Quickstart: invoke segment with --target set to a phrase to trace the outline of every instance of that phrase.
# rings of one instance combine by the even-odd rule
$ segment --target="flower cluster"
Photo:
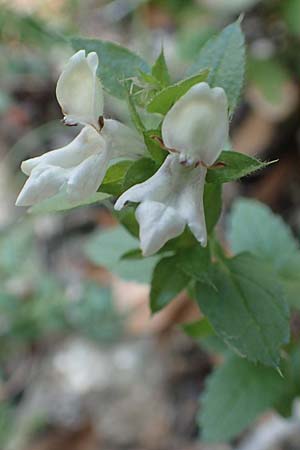
[[[41,201],[54,196],[63,190],[70,204],[87,199],[97,191],[103,179],[111,161],[117,158],[137,159],[145,154],[146,148],[143,140],[135,131],[116,120],[103,118],[103,90],[99,79],[96,74],[98,66],[98,55],[93,51],[86,56],[84,50],[80,50],[70,58],[57,83],[56,96],[64,115],[64,124],[71,126],[82,124],[83,128],[77,137],[65,147],[48,152],[41,156],[24,161],[21,166],[22,171],[29,176],[15,203],[19,206],[31,206]]]
[[[162,126],[162,141],[169,154],[162,165],[152,177],[143,183],[134,186],[122,194],[115,204],[115,209],[120,210],[129,202],[139,203],[135,214],[140,226],[140,235],[141,247],[145,257],[154,254],[170,239],[180,235],[187,224],[202,246],[206,246],[207,236],[203,203],[203,194],[207,168],[214,164],[228,138],[228,110],[226,94],[221,87],[210,88],[207,83],[202,82],[195,85],[174,104],[163,119]],[[80,50],[68,62],[57,83],[57,99],[63,111],[65,124],[70,125],[82,124],[83,128],[77,137],[67,146],[23,162],[21,167],[23,172],[29,177],[18,197],[16,204],[24,206],[32,205],[63,191],[70,202],[86,199],[97,191],[112,160],[122,157],[134,159],[145,156],[146,148],[143,140],[138,133],[118,121],[103,118],[103,89],[97,76],[98,60],[96,53],[92,52],[86,56],[84,50]]]

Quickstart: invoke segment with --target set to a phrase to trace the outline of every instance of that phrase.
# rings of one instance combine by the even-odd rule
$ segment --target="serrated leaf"
[[[145,258],[139,261],[121,260],[122,255],[138,245],[139,244],[138,240],[131,236],[124,228],[119,226],[112,229],[98,232],[98,231],[90,238],[86,246],[86,253],[88,258],[96,265],[103,266],[113,273],[126,280],[132,280],[143,283],[149,283],[153,269],[158,260],[158,257],[153,257]]]
[[[192,75],[204,69],[210,70],[207,80],[208,84],[212,87],[220,86],[224,89],[228,98],[230,115],[232,114],[238,102],[244,82],[245,66],[245,53],[244,36],[240,26],[240,22],[237,21],[223,29],[221,33],[207,41],[200,51],[199,55],[194,63],[188,72],[188,75]]]
[[[272,265],[279,276],[279,279],[285,290],[289,304],[300,307],[300,282],[299,278],[300,268],[300,256],[299,245],[293,236],[291,231],[279,215],[275,215],[269,207],[257,201],[248,199],[241,199],[236,201],[232,210],[229,220],[228,238],[231,248],[234,253],[248,251]]]
[[[148,158],[141,158],[133,163],[127,172],[125,178],[124,177],[123,189],[126,190],[132,186],[145,181],[153,175],[157,171],[157,166],[154,161]]]
[[[71,39],[71,44],[76,51],[84,49],[88,52],[94,51],[98,54],[99,60],[98,75],[106,91],[113,96],[120,98],[126,98],[127,92],[124,82],[129,79],[138,77],[140,70],[147,72],[150,70],[147,63],[139,56],[128,49],[116,43],[102,40],[75,37]]]
[[[233,151],[223,151],[217,161],[216,166],[208,170],[207,177],[206,179],[208,183],[223,183],[237,180],[253,173],[266,167],[271,163],[262,162],[252,157],[248,156],[244,154]]]
[[[64,191],[60,193],[33,206],[29,209],[29,213],[38,214],[44,214],[52,212],[59,212],[64,211],[91,204],[98,203],[108,199],[110,196],[110,194],[99,192],[97,192],[92,196],[82,201],[70,203]]]
[[[104,178],[100,188],[101,191],[113,195],[119,195],[122,193],[123,183],[127,173],[133,163],[132,161],[126,161],[121,161],[109,167]]]
[[[189,277],[181,271],[178,265],[178,260],[176,256],[162,258],[155,267],[153,273],[151,284],[150,303],[152,313],[157,312],[169,304],[187,285],[189,281]]]
[[[148,112],[155,113],[166,114],[176,101],[183,95],[193,86],[198,83],[206,80],[208,74],[208,70],[204,70],[202,71],[198,71],[199,73],[163,89],[154,96],[147,106]]]
[[[284,381],[274,369],[269,368],[259,365],[254,365],[247,361],[232,355],[220,368],[215,370],[208,380],[205,391],[201,398],[200,410],[198,417],[198,422],[201,428],[201,439],[210,442],[219,442],[226,441],[236,436],[248,426],[260,414],[272,406],[282,393],[284,385]]]
[[[288,308],[281,287],[276,280],[276,274],[260,260],[249,254],[241,254],[234,258],[215,264],[210,271],[209,278],[215,287],[204,283],[197,283],[196,298],[201,310],[207,317],[213,326],[216,332],[231,349],[252,361],[276,367],[279,361],[279,351],[281,346],[289,341],[289,317]]]
[[[170,77],[168,69],[165,58],[163,49],[162,49],[159,55],[152,68],[151,74],[155,77],[156,80],[158,80],[162,87],[167,87],[170,83]]]

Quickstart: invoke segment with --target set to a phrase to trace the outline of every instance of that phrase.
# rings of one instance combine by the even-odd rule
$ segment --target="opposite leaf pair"
[[[160,249],[168,240],[181,234],[187,224],[198,241],[205,247],[207,240],[207,236],[203,204],[203,192],[207,168],[216,161],[228,137],[228,108],[226,95],[222,87],[210,88],[207,83],[202,82],[195,85],[176,102],[167,113],[162,123],[162,136],[164,148],[170,153],[158,171],[147,181],[131,188],[120,197],[115,206],[118,211],[129,201],[141,203],[136,210],[136,217],[140,225],[140,234],[141,246],[144,256],[151,255]],[[54,196],[63,190],[70,202],[86,199],[97,191],[112,159],[123,157],[135,159],[146,154],[146,148],[143,140],[136,132],[117,121],[103,119],[103,93],[100,81],[97,77],[98,57],[93,51],[86,58],[84,50],[80,50],[70,59],[57,84],[57,98],[65,115],[64,122],[69,125],[83,124],[84,128],[74,141],[65,147],[23,162],[22,171],[29,176],[17,200],[17,205],[28,206]]]

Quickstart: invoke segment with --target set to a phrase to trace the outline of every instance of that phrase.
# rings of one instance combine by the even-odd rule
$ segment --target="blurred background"
[[[61,69],[72,51],[64,38],[69,35],[81,35],[116,41],[130,47],[151,62],[155,60],[163,43],[167,62],[175,80],[183,74],[205,41],[244,12],[243,28],[248,44],[248,63],[244,97],[233,119],[231,137],[233,149],[266,160],[280,159],[279,163],[238,183],[229,183],[224,190],[224,209],[219,229],[224,232],[228,212],[235,199],[241,195],[255,198],[267,204],[284,218],[298,237],[300,229],[300,0],[0,0],[0,352],[0,450],[230,450],[242,440],[243,435],[230,445],[203,445],[196,424],[198,400],[206,378],[218,360],[218,355],[186,337],[177,324],[199,318],[198,310],[183,294],[155,318],[151,318],[148,305],[149,282],[154,261],[138,263],[133,269],[118,261],[119,255],[137,245],[128,234],[119,228],[108,207],[95,205],[55,214],[31,215],[13,205],[24,180],[19,168],[22,160],[64,145],[75,133],[65,127],[60,123],[61,113],[55,98],[55,85]],[[124,107],[111,98],[107,103],[106,116],[128,121]],[[279,445],[278,449],[299,449],[300,445],[285,447]]]

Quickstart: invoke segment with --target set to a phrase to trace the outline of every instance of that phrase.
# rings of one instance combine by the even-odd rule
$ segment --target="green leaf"
[[[142,134],[145,132],[145,127],[137,111],[137,109],[133,99],[133,97],[128,91],[127,94],[127,101],[131,119],[134,125],[138,131]]]
[[[231,213],[229,223],[228,238],[231,248],[234,253],[239,253],[244,251],[248,251],[272,265],[276,271],[285,290],[289,304],[300,307],[300,282],[299,278],[300,268],[300,253],[298,244],[289,228],[284,222],[280,216],[274,214],[269,207],[257,201],[248,199],[241,199],[235,202]]]
[[[159,113],[165,115],[177,100],[182,96],[193,86],[198,83],[206,80],[208,74],[208,70],[204,70],[202,71],[197,71],[201,73],[199,73],[163,89],[154,96],[147,106],[148,112],[155,113]]]
[[[139,249],[133,249],[129,251],[124,253],[121,257],[122,260],[131,259],[141,259],[143,258],[142,251]]]
[[[209,235],[217,223],[219,219],[221,213],[222,207],[222,188],[221,184],[206,183],[204,190],[204,200],[203,198],[204,206],[205,216],[207,231]]]
[[[279,361],[279,351],[281,346],[289,341],[289,312],[280,286],[276,280],[276,274],[260,260],[249,254],[242,254],[234,258],[215,264],[210,271],[209,278],[214,286],[198,282],[196,290],[196,297],[202,312],[206,315],[217,333],[227,345],[241,355],[254,362],[258,362],[276,367]]]
[[[157,167],[154,161],[148,158],[141,158],[133,163],[127,172],[124,181],[123,185],[123,189],[126,190],[132,186],[145,181],[153,175],[157,171]]]
[[[189,277],[183,272],[182,272],[178,266],[178,260],[176,256],[162,258],[155,267],[152,278],[150,297],[150,304],[152,313],[157,312],[169,304],[187,285],[189,281]]]
[[[285,0],[285,1],[281,3],[282,7],[283,17],[289,29],[290,33],[294,34],[299,37],[300,35],[300,23],[299,19],[300,15],[300,1],[298,0]]]
[[[62,192],[33,206],[29,210],[29,212],[35,214],[45,214],[51,212],[57,212],[64,211],[91,204],[98,203],[108,199],[110,196],[109,194],[100,192],[96,192],[94,195],[89,198],[82,201],[69,203],[71,202],[66,198],[66,194],[63,190]]]
[[[97,232],[89,239],[86,248],[87,257],[96,265],[103,266],[113,273],[126,280],[132,280],[143,283],[149,283],[150,281],[153,269],[158,260],[157,256],[142,259],[137,261],[133,260],[121,260],[122,255],[138,245],[139,244],[138,240],[133,237],[122,227],[118,227],[108,230]]]
[[[126,175],[133,163],[132,161],[121,161],[109,167],[107,171],[100,188],[101,191],[113,195],[120,195],[122,192],[123,185]]]
[[[284,391],[274,406],[279,413],[285,417],[290,418],[293,412],[293,408],[295,400],[300,394],[300,379],[299,375],[300,371],[300,352],[299,339],[291,349],[285,359],[283,363],[282,369],[284,380]]]
[[[236,436],[254,421],[256,417],[272,406],[279,397],[283,389],[284,381],[274,369],[269,368],[259,365],[255,366],[247,361],[232,355],[222,366],[215,370],[208,380],[205,391],[201,399],[201,408],[198,416],[198,420],[202,430],[201,439],[210,442],[219,442],[226,441]]]
[[[265,163],[244,154],[233,151],[223,151],[220,156],[216,163],[216,167],[209,169],[207,175],[207,183],[223,183],[237,180],[243,177],[251,174],[268,166],[271,162]]]
[[[230,115],[232,114],[238,102],[244,82],[245,66],[245,53],[244,36],[241,29],[239,20],[229,25],[220,33],[216,36],[210,39],[202,48],[196,60],[188,72],[188,75],[192,75],[204,69],[209,69],[209,75],[207,79],[208,84],[212,87],[220,86],[224,89],[228,98]]]
[[[120,211],[114,211],[115,216],[116,216],[121,223],[126,229],[133,237],[138,238],[139,236],[139,225],[135,217],[135,206],[126,206],[128,207],[124,208]]]
[[[184,331],[186,334],[194,339],[200,339],[205,338],[209,336],[214,335],[214,331],[213,328],[209,322],[206,318],[203,318],[199,320],[191,323],[185,324],[182,327]]]
[[[98,74],[105,89],[109,94],[119,98],[126,98],[127,92],[124,82],[129,79],[137,77],[141,70],[145,72],[149,72],[149,68],[146,62],[137,55],[126,48],[112,42],[94,39],[80,38],[74,37],[76,38],[71,38],[71,43],[75,51],[77,51],[84,48],[88,53],[94,51],[98,54],[99,60]]]
[[[201,281],[207,280],[207,273],[210,263],[210,256],[209,247],[202,248],[199,243],[191,249],[185,250],[181,250],[177,255],[179,267],[183,272],[191,278]]]
[[[160,138],[160,135],[157,130],[149,130],[144,132],[144,141],[148,149],[148,150],[152,157],[155,162],[160,165],[162,164],[168,154],[166,150],[162,149],[158,142],[155,140],[155,136],[156,137]]]
[[[162,49],[159,56],[158,57],[152,68],[151,74],[155,77],[156,80],[158,80],[162,87],[167,87],[170,83],[170,77],[168,69],[165,58],[163,49]]]

